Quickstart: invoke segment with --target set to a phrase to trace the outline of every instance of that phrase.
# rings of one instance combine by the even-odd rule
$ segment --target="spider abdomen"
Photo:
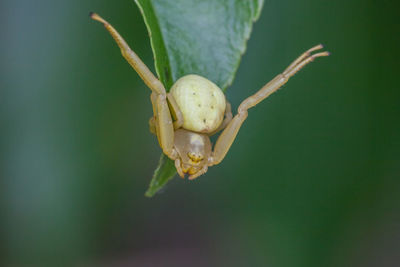
[[[176,102],[183,116],[183,128],[192,131],[202,133],[211,133],[219,127],[223,120],[226,104],[225,96],[220,88],[212,82],[207,79],[200,76],[191,74],[178,79],[171,89],[170,91]]]

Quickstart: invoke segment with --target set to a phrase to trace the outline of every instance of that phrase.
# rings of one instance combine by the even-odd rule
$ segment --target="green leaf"
[[[176,170],[174,166],[174,162],[168,158],[165,154],[161,154],[160,160],[157,169],[155,170],[154,177],[151,181],[148,189],[145,194],[145,196],[150,197],[151,197],[161,189],[167,182],[173,178],[176,173]]]
[[[246,48],[246,42],[250,36],[253,22],[259,17],[264,0],[135,0],[141,11],[149,33],[155,60],[155,65],[158,76],[168,91],[175,81],[186,74],[198,74],[214,82],[224,91],[232,82],[236,71],[239,65],[240,59]],[[155,172],[146,195],[151,197],[169,181],[173,178],[176,172],[173,162],[162,154],[159,166]]]

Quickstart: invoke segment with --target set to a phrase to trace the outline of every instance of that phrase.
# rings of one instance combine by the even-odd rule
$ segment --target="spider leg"
[[[149,120],[149,129],[152,134],[157,135],[156,124],[156,122],[154,116],[152,116]]]
[[[149,120],[150,127],[150,131],[156,134],[159,144],[165,154],[170,158],[174,160],[177,158],[177,153],[174,147],[174,130],[171,115],[167,101],[166,95],[160,94],[153,92],[151,95],[151,99],[153,110],[154,116]]]
[[[204,165],[202,169],[197,172],[197,173],[190,175],[188,179],[191,180],[193,180],[205,173],[206,173],[208,169],[208,165]]]
[[[168,94],[167,93],[168,104],[170,104],[170,112],[172,113],[172,117],[176,118],[176,119],[173,123],[174,127],[174,131],[175,130],[182,127],[183,121],[183,116],[172,95]],[[156,135],[157,135],[158,123],[157,125],[156,119],[157,115],[153,115],[149,120],[149,128],[150,132]],[[156,102],[157,95],[154,93],[152,93],[151,98],[151,100],[153,108],[153,114],[157,114],[157,100]]]
[[[109,32],[121,50],[122,55],[135,70],[147,86],[153,91],[159,94],[165,94],[165,89],[161,82],[156,78],[153,74],[143,62],[136,54],[134,51],[132,51],[126,42],[122,37],[115,29],[115,28],[97,14],[95,13],[91,13],[90,16],[93,20],[100,21]]]
[[[175,160],[177,157],[177,152],[174,147],[174,128],[172,120],[171,115],[167,101],[166,95],[161,94],[156,96],[156,116],[155,120],[156,122],[157,135],[159,143],[163,151],[170,159]]]
[[[157,137],[160,146],[165,154],[171,159],[175,160],[177,156],[177,153],[174,147],[174,131],[172,119],[167,100],[165,95],[157,95],[154,91],[151,95],[151,99],[153,110],[154,116],[150,118],[149,123],[150,128],[150,132],[154,133]]]
[[[307,57],[308,57],[312,54],[310,53],[321,49],[324,47],[320,44],[311,48],[302,54],[286,68],[284,72],[285,72],[290,69],[297,65]]]
[[[157,109],[157,104],[156,102],[157,94],[153,92],[150,97],[152,105],[153,113],[154,114],[149,120],[149,128],[150,132],[154,134],[158,137],[157,135],[158,129],[158,124],[156,119]]]
[[[180,177],[183,178],[185,177],[185,175],[182,169],[181,164],[181,159],[178,157],[175,161],[175,166]]]
[[[150,119],[150,131],[155,131],[160,145],[166,155],[172,159],[176,159],[177,153],[174,148],[174,128],[167,100],[166,90],[162,84],[153,74],[138,56],[130,48],[126,42],[118,32],[105,20],[95,13],[91,13],[90,17],[95,20],[101,22],[114,39],[121,50],[122,55],[135,70],[145,83],[152,91],[151,98],[153,109],[154,117]],[[178,108],[174,106],[174,111],[177,117],[180,124],[179,118],[183,118]]]
[[[181,128],[181,127],[183,124],[183,117],[182,113],[173,96],[171,95],[173,94],[168,93],[167,96],[168,101],[171,107],[171,113],[172,113],[175,120],[173,124],[174,124],[174,129],[176,129]]]
[[[317,57],[328,56],[329,52],[321,52],[311,55],[311,52],[321,49],[323,45],[319,45],[310,49],[304,53],[286,68],[284,72],[278,75],[263,87],[255,94],[244,100],[240,105],[238,109],[238,113],[230,122],[218,138],[213,151],[212,155],[209,160],[209,166],[215,165],[221,162],[230,148],[242,124],[248,116],[248,109],[256,105],[283,86],[294,74]]]

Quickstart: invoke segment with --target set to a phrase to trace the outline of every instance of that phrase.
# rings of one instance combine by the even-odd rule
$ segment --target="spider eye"
[[[200,153],[188,152],[188,156],[192,162],[193,161],[195,163],[197,163],[204,159],[203,155],[199,154]]]

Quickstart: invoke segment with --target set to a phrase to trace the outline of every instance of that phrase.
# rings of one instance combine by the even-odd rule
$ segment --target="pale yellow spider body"
[[[182,127],[188,130],[200,133],[206,133],[208,134],[214,132],[221,124],[223,120],[226,107],[225,95],[219,87],[207,79],[197,75],[187,75],[178,79],[172,87],[170,93],[174,98],[183,116],[183,122]]]
[[[163,151],[170,159],[174,160],[177,171],[182,178],[188,173],[190,179],[194,179],[206,172],[209,166],[219,164],[224,158],[236,137],[239,130],[248,115],[248,109],[255,106],[274,92],[287,82],[290,77],[317,57],[328,56],[328,52],[311,53],[322,48],[322,44],[315,46],[304,53],[273,79],[265,85],[257,92],[243,101],[238,108],[238,112],[233,118],[230,105],[220,88],[206,78],[193,74],[182,77],[176,81],[168,94],[163,85],[129,47],[124,40],[111,25],[95,13],[90,13],[91,18],[102,23],[112,36],[120,48],[123,56],[136,71],[148,87],[152,90],[151,99],[154,115],[149,121],[150,131],[156,135]],[[222,131],[213,148],[209,136]]]

